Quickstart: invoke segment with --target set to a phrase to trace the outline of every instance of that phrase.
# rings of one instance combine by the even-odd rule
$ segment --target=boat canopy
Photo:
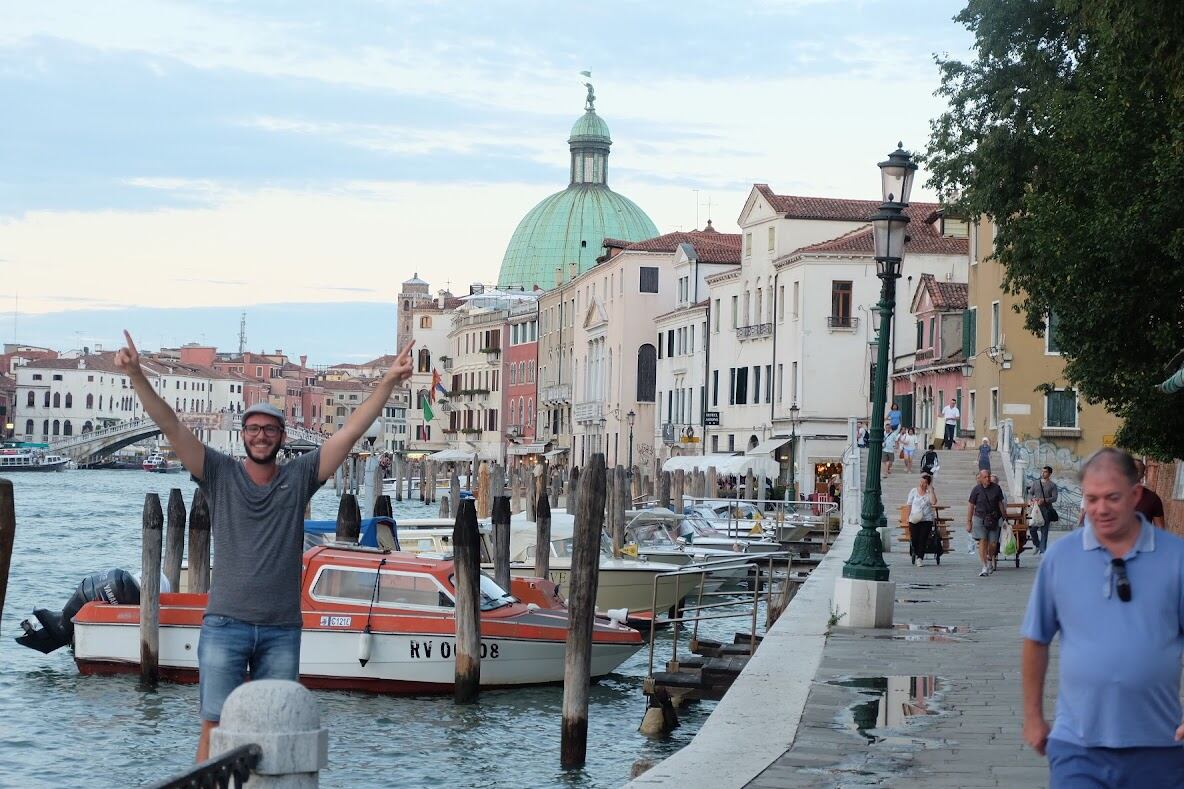
[[[336,520],[304,520],[304,530],[306,537],[306,550],[309,545],[309,538],[312,538],[312,544],[320,544],[334,540],[336,533]],[[391,518],[384,516],[379,516],[361,520],[359,543],[361,546],[375,548],[379,547],[379,541],[378,528],[380,524],[386,525],[388,533],[394,522]]]
[[[756,456],[766,456],[776,451],[790,441],[790,437],[786,436],[777,436],[763,441],[756,446],[746,452],[747,455]]]
[[[479,453],[475,452],[466,452],[455,449],[448,449],[429,454],[426,459],[435,462],[468,462],[476,459],[480,460]]]
[[[755,476],[776,480],[780,473],[780,465],[770,457],[762,455],[732,455],[717,454],[671,457],[662,466],[663,471],[705,471],[712,466],[720,476],[744,476],[751,470]]]

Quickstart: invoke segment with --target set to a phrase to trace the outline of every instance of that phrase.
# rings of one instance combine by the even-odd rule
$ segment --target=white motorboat
[[[684,566],[692,564],[700,565],[709,570],[712,578],[724,584],[741,582],[749,575],[749,557],[745,543],[737,543],[738,551],[696,545],[679,534],[679,529],[685,522],[683,516],[666,509],[629,510],[626,515],[625,538],[628,550],[651,561],[656,561]],[[714,591],[711,586],[719,587],[714,584],[704,586],[707,591]]]
[[[67,469],[70,459],[64,456],[47,452],[48,445],[38,444],[15,443],[4,445],[0,450],[0,473],[19,472],[48,472],[61,471]]]

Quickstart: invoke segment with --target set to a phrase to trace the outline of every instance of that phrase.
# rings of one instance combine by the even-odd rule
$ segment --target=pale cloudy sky
[[[401,281],[416,271],[436,285],[494,281],[508,239],[521,216],[544,196],[567,185],[567,131],[583,109],[579,70],[591,69],[601,113],[614,133],[609,184],[644,207],[662,232],[703,224],[709,208],[719,230],[731,230],[751,182],[766,181],[780,192],[870,198],[879,191],[875,165],[900,139],[916,150],[927,141],[929,119],[941,111],[933,53],[964,53],[970,36],[950,19],[963,4],[957,0],[762,0],[733,4],[713,2],[434,2],[355,0],[325,3],[129,0],[54,2],[7,4],[0,35],[0,271],[0,312],[26,315],[76,310],[74,334],[85,335],[95,310],[120,310],[134,326],[137,307],[248,307],[255,303],[392,302]],[[181,311],[163,342],[195,340]],[[1,321],[0,338],[13,339],[13,326],[38,324]],[[220,338],[237,333],[236,324],[202,331]],[[51,341],[21,332],[21,342]]]

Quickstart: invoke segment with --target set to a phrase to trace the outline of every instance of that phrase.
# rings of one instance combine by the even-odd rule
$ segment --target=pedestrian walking
[[[938,455],[935,449],[935,444],[930,443],[926,452],[922,456],[920,465],[922,473],[927,473],[934,477],[940,468]]]
[[[960,418],[960,410],[957,406],[957,399],[951,399],[948,405],[942,408],[942,417],[944,421],[943,448],[948,450],[953,448],[955,435]]]
[[[1146,467],[1144,462],[1136,459],[1134,462],[1139,475],[1140,487],[1140,495],[1135,508],[1154,525],[1163,529],[1165,525],[1165,513],[1162,498],[1147,486],[1145,482]]]
[[[864,423],[859,423],[857,429],[857,436],[856,438],[857,446],[862,447],[867,447],[869,442],[870,435],[870,431]]]
[[[966,530],[978,541],[979,554],[982,565],[979,576],[987,576],[992,572],[996,546],[998,545],[1002,521],[1006,514],[1003,493],[1000,487],[990,481],[990,473],[985,470],[979,470],[977,477],[977,482],[970,494],[968,501]]]
[[[911,551],[914,566],[922,567],[932,531],[936,526],[937,520],[935,508],[938,502],[937,495],[932,483],[932,476],[923,473],[916,488],[910,489],[906,502],[910,506],[909,522]]]
[[[989,438],[984,437],[978,449],[978,469],[987,471],[989,475],[991,469],[990,457],[991,449]]]
[[[1054,506],[1059,496],[1059,490],[1055,482],[1051,478],[1053,470],[1051,466],[1045,465],[1042,469],[1040,478],[1034,480],[1029,487],[1028,494],[1031,506],[1039,511],[1041,517],[1039,521],[1040,525],[1033,529],[1031,536],[1036,554],[1045,552],[1047,544],[1050,524],[1059,520],[1059,516]]]
[[[212,581],[197,643],[201,727],[197,757],[200,763],[208,758],[210,732],[217,727],[225,698],[248,678],[298,680],[302,621],[300,600],[304,511],[310,499],[335,472],[380,413],[395,387],[411,378],[411,343],[404,347],[372,393],[321,447],[283,464],[276,464],[286,433],[284,413],[264,400],[243,411],[241,432],[246,457],[240,461],[202,444],[158,393],[141,368],[140,355],[129,333],[125,331],[126,346],[116,353],[114,363],[128,378],[145,411],[160,429],[209,502],[214,557]]]
[[[901,426],[902,416],[899,404],[893,401],[888,416],[889,425],[893,431],[897,430]]]
[[[886,464],[885,475],[890,475],[893,464],[895,459],[900,437],[899,431],[894,429],[886,434],[883,441],[882,456],[884,463]]]
[[[917,444],[917,438],[915,433],[915,429],[911,427],[902,432],[900,444],[902,456],[905,465],[906,473],[913,473],[913,460]]]
[[[1140,478],[1132,457],[1119,449],[1105,448],[1092,455],[1081,468],[1085,526],[1048,547],[1036,574],[1021,632],[1025,743],[1049,760],[1051,787],[1135,787],[1157,789],[1184,787],[1184,727],[1180,697],[1181,658],[1184,654],[1184,539],[1154,527],[1136,508]],[[1060,633],[1058,698],[1052,727],[1044,717],[1043,702],[1051,641]]]

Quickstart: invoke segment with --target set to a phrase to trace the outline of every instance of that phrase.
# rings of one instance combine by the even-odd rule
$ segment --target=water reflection
[[[857,689],[862,696],[873,696],[869,700],[856,703],[849,708],[851,719],[846,725],[872,744],[893,738],[875,732],[885,729],[900,729],[916,717],[939,714],[934,705],[935,698],[942,686],[941,680],[933,675],[898,675],[890,676],[855,678],[833,681],[828,684]]]

